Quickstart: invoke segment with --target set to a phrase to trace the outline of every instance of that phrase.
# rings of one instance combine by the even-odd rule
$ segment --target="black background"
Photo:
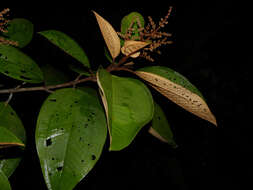
[[[147,134],[147,127],[144,128],[129,147],[120,152],[108,152],[108,144],[100,159],[92,171],[74,189],[100,189],[104,188],[119,189],[130,189],[134,188],[151,189],[192,189],[199,190],[226,188],[250,189],[251,183],[252,160],[251,133],[251,120],[250,105],[251,101],[250,64],[252,64],[252,36],[250,12],[247,6],[239,3],[212,1],[202,3],[190,1],[186,4],[168,4],[159,7],[141,8],[81,8],[74,7],[54,9],[50,8],[42,9],[38,7],[26,9],[16,7],[11,9],[11,17],[22,17],[30,20],[34,23],[36,32],[51,29],[60,30],[73,37],[84,49],[87,54],[94,69],[100,64],[106,63],[104,56],[104,42],[93,14],[90,10],[94,10],[110,22],[118,30],[123,16],[133,11],[138,11],[146,17],[151,16],[157,21],[166,14],[170,5],[175,6],[165,31],[172,33],[174,44],[161,49],[162,55],[157,56],[155,64],[167,66],[186,76],[204,95],[210,108],[217,118],[218,128],[185,111],[154,91],[154,97],[165,110],[175,135],[179,148],[174,150]],[[37,116],[41,105],[48,94],[44,92],[15,94],[11,103],[24,123],[27,133],[28,142],[22,162],[10,179],[13,189],[46,189],[35,147],[34,134]],[[73,60],[36,33],[32,43],[23,50],[41,65],[47,63],[55,65],[64,71],[67,64]],[[6,81],[7,86],[13,87],[14,81],[1,76],[1,80]],[[1,100],[5,100],[7,96],[0,95]]]

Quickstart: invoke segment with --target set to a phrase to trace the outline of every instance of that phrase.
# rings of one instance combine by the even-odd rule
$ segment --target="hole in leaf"
[[[54,156],[52,159],[53,160],[55,160]]]
[[[4,71],[5,74],[9,74],[9,71]]]
[[[56,102],[56,99],[49,99],[49,101],[54,102]]]
[[[94,155],[92,155],[92,160],[95,160],[96,158],[96,156]]]
[[[81,160],[82,163],[84,163],[84,160]]]
[[[77,104],[78,102],[79,101],[75,101],[73,102]]]
[[[64,168],[61,166],[60,166],[58,168],[57,166],[57,171],[61,172],[60,171]]]
[[[9,113],[13,116],[15,114],[12,112]]]
[[[46,140],[46,146],[48,146],[52,145],[52,141],[50,137],[49,139]]]

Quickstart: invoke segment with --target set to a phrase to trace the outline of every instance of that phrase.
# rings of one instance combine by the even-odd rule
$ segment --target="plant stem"
[[[89,81],[97,82],[96,81],[96,76],[92,75],[92,76],[82,79],[80,79],[78,78],[72,81],[65,83],[56,85],[44,86],[35,87],[17,88],[18,87],[13,88],[0,90],[0,94],[11,94],[21,92],[41,91],[45,91],[50,92],[50,90],[55,89],[67,87],[71,86],[75,87],[75,85]],[[127,71],[133,73],[133,71],[127,68],[123,65],[127,60],[131,54],[127,56],[122,57],[118,64],[115,64],[113,63],[107,67],[107,71],[109,72],[114,71]]]
[[[73,86],[84,82],[91,81],[96,81],[96,78],[92,76],[93,77],[83,78],[85,79],[76,80],[61,84],[56,85],[44,86],[34,87],[20,88],[16,88],[6,89],[0,90],[0,94],[16,93],[21,92],[39,91],[48,91],[52,89],[56,89],[66,87]]]

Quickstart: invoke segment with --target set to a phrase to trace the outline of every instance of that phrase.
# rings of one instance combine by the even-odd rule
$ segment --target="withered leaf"
[[[95,15],[101,31],[104,39],[112,57],[114,60],[120,53],[120,40],[118,36],[116,31],[114,29],[111,24],[98,14],[94,11],[93,11]]]

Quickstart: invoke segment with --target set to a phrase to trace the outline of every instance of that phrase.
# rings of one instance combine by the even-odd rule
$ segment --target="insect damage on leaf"
[[[196,115],[201,118],[206,120],[212,123],[217,126],[216,119],[210,110],[206,103],[201,97],[180,85],[177,84],[167,79],[155,74],[141,71],[136,71],[138,72],[135,72],[139,77],[149,82],[153,88],[169,99],[183,108],[188,111]]]
[[[117,33],[111,25],[111,24],[98,14],[94,11],[92,12],[94,13],[98,23],[104,39],[109,50],[113,59],[115,59],[120,53],[120,40],[117,34]]]

